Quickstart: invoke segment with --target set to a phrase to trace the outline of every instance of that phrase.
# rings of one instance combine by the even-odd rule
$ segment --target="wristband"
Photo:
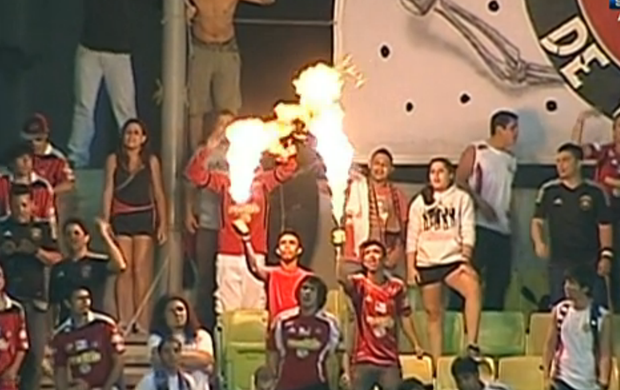
[[[614,253],[612,248],[610,247],[605,247],[600,250],[599,254],[601,258],[605,258],[611,260],[613,260],[614,256]]]

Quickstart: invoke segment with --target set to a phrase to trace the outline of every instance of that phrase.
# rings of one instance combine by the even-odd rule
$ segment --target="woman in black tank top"
[[[147,293],[153,278],[154,246],[154,238],[160,245],[165,241],[167,232],[166,213],[166,201],[163,190],[160,160],[150,152],[148,145],[148,133],[144,123],[137,119],[130,119],[123,126],[117,151],[109,156],[106,162],[106,170],[102,218],[110,223],[127,263],[127,268],[118,278],[116,288],[118,318],[121,325],[126,327],[135,322],[135,327],[131,330],[140,331],[147,329],[150,317]]]

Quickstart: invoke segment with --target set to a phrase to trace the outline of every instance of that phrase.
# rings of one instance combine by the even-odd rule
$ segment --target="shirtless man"
[[[212,111],[228,110],[236,114],[241,107],[240,72],[240,58],[234,30],[233,18],[239,1],[261,5],[273,4],[276,0],[186,0],[187,15],[192,25],[192,51],[189,66],[189,105],[190,109],[189,132],[190,149],[195,150],[203,137],[203,119],[206,114]]]

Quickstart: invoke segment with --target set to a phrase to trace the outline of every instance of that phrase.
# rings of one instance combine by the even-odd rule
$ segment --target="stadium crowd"
[[[192,299],[179,295],[153,296],[155,252],[168,239],[167,203],[160,159],[149,148],[149,131],[136,112],[130,48],[124,38],[119,9],[95,0],[86,3],[84,32],[76,54],[76,99],[68,159],[50,141],[50,125],[43,114],[34,114],[21,129],[22,141],[5,153],[6,169],[0,180],[0,390],[39,390],[43,374],[51,374],[56,390],[123,390],[125,338],[146,335],[151,368],[137,385],[136,389],[204,390],[235,382],[230,378],[221,378],[217,350],[224,348],[216,334],[228,332],[223,318],[236,311],[267,311],[264,339],[265,360],[251,378],[255,390],[327,390],[337,377],[338,386],[354,390],[430,389],[432,384],[403,372],[399,339],[404,334],[415,360],[430,361],[434,378],[445,349],[445,311],[463,311],[463,349],[451,363],[451,374],[459,390],[505,389],[504,384],[481,380],[480,369],[486,364],[487,352],[478,340],[483,311],[503,311],[512,270],[512,188],[518,161],[512,152],[519,135],[519,115],[503,109],[491,114],[487,139],[466,146],[457,165],[440,156],[429,161],[427,183],[411,200],[392,181],[393,156],[387,148],[376,148],[366,165],[352,167],[341,229],[334,230],[332,240],[336,250],[335,270],[346,303],[343,316],[327,311],[329,290],[322,278],[299,262],[305,246],[298,231],[286,229],[278,234],[276,250],[278,265],[267,265],[269,194],[304,170],[313,171],[318,186],[328,192],[324,169],[311,138],[286,140],[288,149],[310,151],[313,157],[301,167],[297,152],[283,157],[266,154],[253,180],[251,200],[238,206],[231,197],[226,155],[229,144],[225,133],[241,107],[239,80],[240,61],[232,24],[236,1],[188,1],[187,10],[193,33],[189,77],[189,118],[186,184],[182,194],[188,251],[195,271]],[[536,255],[548,261],[550,323],[542,357],[540,389],[585,390],[610,388],[613,372],[612,312],[620,294],[614,248],[620,247],[620,117],[614,120],[613,141],[606,145],[582,144],[582,125],[593,113],[580,114],[571,141],[557,148],[557,178],[541,186],[532,218],[531,236]],[[89,224],[61,198],[75,189],[76,171],[87,167],[95,127],[93,107],[103,78],[120,128],[118,146],[106,159],[101,210],[95,224],[105,246],[105,253],[91,251]],[[409,299],[409,288],[419,290],[426,327],[420,327]],[[592,181],[582,175],[582,161],[596,161],[596,177]]]

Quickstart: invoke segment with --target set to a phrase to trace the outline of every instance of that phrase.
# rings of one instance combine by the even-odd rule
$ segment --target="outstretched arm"
[[[268,274],[267,269],[259,265],[257,257],[251,242],[251,234],[248,225],[244,222],[240,220],[235,220],[237,221],[233,221],[233,226],[242,239],[245,253],[246,264],[249,270],[255,277],[263,282],[267,280]]]

